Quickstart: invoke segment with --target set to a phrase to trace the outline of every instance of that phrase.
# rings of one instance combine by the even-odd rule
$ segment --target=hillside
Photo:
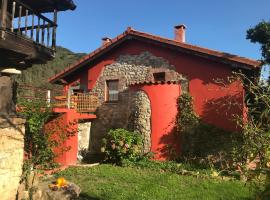
[[[48,83],[48,78],[63,70],[65,68],[70,64],[81,58],[81,57],[85,55],[86,54],[80,53],[75,53],[65,48],[61,47],[57,47],[57,49],[56,56],[54,60],[48,62],[47,64],[35,65],[23,71],[21,75],[16,75],[15,78],[19,85],[30,85],[36,87],[43,87],[49,89],[56,88],[53,85]]]

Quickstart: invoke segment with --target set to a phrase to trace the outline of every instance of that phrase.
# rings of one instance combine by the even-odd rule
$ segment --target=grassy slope
[[[171,199],[180,200],[222,200],[251,199],[252,195],[247,187],[245,187],[243,183],[238,181],[222,181],[211,179],[200,179],[190,176],[182,176],[171,173],[166,173],[156,170],[144,169],[126,168],[107,165],[101,165],[93,168],[71,168],[59,173],[58,176],[63,176],[69,180],[79,185],[82,188],[81,199],[120,200],[120,199],[141,200],[145,199],[162,200],[167,200]]]

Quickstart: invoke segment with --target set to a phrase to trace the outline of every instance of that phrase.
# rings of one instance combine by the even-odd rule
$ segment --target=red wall
[[[54,154],[55,152],[57,156],[55,160],[55,161],[63,166],[70,165],[74,165],[77,163],[78,145],[78,121],[81,120],[89,120],[94,119],[97,117],[95,115],[91,114],[82,114],[78,113],[73,109],[67,109],[62,108],[58,109],[55,109],[54,112],[59,114],[53,118],[47,123],[45,127],[47,132],[51,132],[53,131],[52,139],[60,141],[59,140],[59,135],[64,133],[65,134],[73,133],[74,135],[68,138],[66,141],[56,148],[54,148]],[[67,149],[64,151],[62,150]]]
[[[101,57],[93,63],[72,74],[66,79],[70,83],[79,80],[84,84],[88,84],[88,90],[91,90],[95,85],[97,79],[105,66],[115,62],[118,57],[126,54],[133,55],[137,55],[145,51],[151,52],[154,56],[161,57],[168,61],[171,65],[175,66],[177,72],[186,76],[189,81],[189,91],[194,99],[194,108],[197,114],[206,122],[217,126],[226,130],[236,130],[236,123],[232,119],[232,114],[239,114],[244,116],[244,106],[243,99],[244,91],[242,85],[236,81],[231,83],[226,81],[228,76],[232,75],[232,70],[230,66],[209,59],[187,54],[171,49],[148,43],[132,40],[127,41]],[[153,137],[152,150],[156,151],[165,146],[161,142],[163,134],[171,132],[170,122],[175,114],[174,99],[176,96],[176,90],[179,90],[179,86],[169,86],[164,85],[157,87],[143,86],[142,89],[149,95],[152,105],[152,132],[155,136]],[[216,83],[216,79],[223,79],[226,83],[225,85]],[[157,159],[165,159],[165,157],[160,151],[157,155]],[[228,102],[232,100],[235,103],[228,107]],[[162,93],[167,94],[160,97],[156,97]],[[88,74],[88,80],[84,77]]]
[[[179,155],[180,151],[180,145],[181,141],[175,137],[174,131],[175,125],[175,121],[177,113],[177,99],[180,95],[181,92],[180,85],[174,84],[160,84],[158,85],[145,85],[137,86],[136,89],[144,91],[147,94],[151,104],[151,152],[155,152],[155,159],[162,160],[169,160],[172,155],[169,151],[172,150]]]
[[[163,47],[138,41],[128,41],[116,48],[111,52],[102,57],[92,65],[85,67],[78,72],[76,76],[81,74],[81,77],[88,73],[88,89],[91,90],[95,85],[95,83],[99,76],[105,66],[115,62],[119,55],[123,55],[127,54],[132,55],[136,55],[146,51],[150,52],[155,56],[163,58],[176,67],[176,71],[186,76],[189,81],[189,90],[194,99],[194,108],[197,114],[206,122],[228,130],[236,130],[236,125],[231,119],[231,113],[243,115],[243,94],[244,94],[242,86],[239,82],[227,83],[226,87],[216,83],[216,79],[224,79],[225,82],[228,76],[231,76],[232,71],[229,65],[222,64],[215,61],[188,54],[185,54],[178,51]],[[236,104],[239,104],[230,107],[222,106],[230,99],[234,99]]]

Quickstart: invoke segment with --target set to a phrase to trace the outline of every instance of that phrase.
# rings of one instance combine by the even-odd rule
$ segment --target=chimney
[[[103,37],[102,40],[102,45],[104,45],[111,42],[111,38],[107,37]]]
[[[179,42],[185,43],[185,32],[186,26],[183,24],[179,24],[181,25],[178,25],[174,27],[175,29],[175,40]]]

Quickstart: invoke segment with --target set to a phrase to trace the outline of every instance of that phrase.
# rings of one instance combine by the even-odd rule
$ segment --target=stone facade
[[[175,71],[175,67],[166,60],[160,57],[157,57],[148,52],[143,52],[138,55],[122,55],[112,64],[105,66],[93,89],[92,89],[91,93],[98,95],[101,105],[97,110],[97,119],[93,120],[91,130],[90,151],[95,152],[95,153],[100,151],[101,144],[101,140],[105,135],[109,129],[118,128],[133,129],[138,131],[143,134],[145,146],[144,150],[146,151],[150,149],[151,140],[150,139],[151,129],[150,120],[151,112],[149,99],[146,94],[140,93],[136,94],[135,92],[129,90],[129,87],[132,83],[148,81],[154,81],[153,73],[165,72],[165,81],[177,81],[186,82],[186,79],[180,74]],[[118,80],[119,101],[115,102],[105,102],[106,97],[106,80]],[[134,116],[137,120],[130,120]]]
[[[0,190],[1,200],[14,200],[16,196],[17,191],[22,172],[23,159],[24,149],[24,136],[25,130],[24,126],[25,120],[18,118],[0,118]]]
[[[106,66],[101,75],[97,81],[95,86],[91,92],[97,94],[101,102],[104,102],[105,98],[105,89],[107,80],[119,80],[119,91],[122,92],[128,89],[129,85],[135,82],[154,81],[153,73],[165,72],[165,79],[169,81],[179,81],[184,80],[183,76],[175,71],[175,66],[168,64],[170,63],[161,57],[157,57],[148,52],[143,52],[138,55],[122,55],[117,59],[115,63]]]

